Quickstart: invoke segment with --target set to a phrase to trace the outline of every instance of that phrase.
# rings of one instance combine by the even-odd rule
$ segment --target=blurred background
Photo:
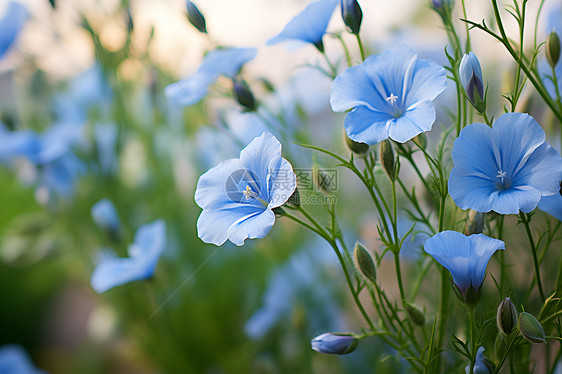
[[[377,364],[377,373],[400,372],[401,361],[376,339],[365,341],[351,357],[321,356],[310,349],[310,339],[324,332],[358,331],[357,311],[346,295],[343,274],[330,247],[299,227],[280,219],[265,239],[249,241],[243,247],[206,245],[197,238],[196,221],[201,211],[192,200],[198,176],[222,160],[238,156],[240,149],[268,128],[275,127],[286,157],[295,168],[334,167],[330,162],[296,146],[292,141],[308,142],[344,153],[343,115],[332,113],[329,106],[330,79],[313,67],[326,64],[313,46],[294,43],[264,46],[309,0],[201,0],[196,4],[207,20],[208,36],[197,31],[187,20],[184,0],[20,0],[27,12],[20,33],[0,59],[0,336],[0,357],[16,346],[32,365],[49,373],[311,373],[369,372]],[[399,42],[411,45],[420,56],[446,64],[443,49],[447,39],[428,1],[399,0],[394,2],[360,1],[364,16],[362,33],[368,51],[373,54]],[[189,107],[176,106],[164,97],[164,87],[195,72],[207,52],[219,46],[258,48],[257,58],[245,64],[242,75],[267,111],[258,113],[246,112],[232,99],[228,80],[220,78],[204,101]],[[124,258],[138,228],[160,218],[166,222],[166,245],[152,279],[133,282],[98,295],[90,286],[91,273],[108,250]],[[338,187],[332,194],[337,199],[348,247],[360,238],[372,248],[380,246],[374,230],[376,216],[364,202],[362,187],[349,181],[346,171],[338,171]],[[111,230],[95,224],[90,209],[103,198],[114,202],[120,224]],[[506,59],[486,38],[475,36],[473,43],[487,70],[501,65]],[[346,65],[337,37],[324,38],[327,53],[341,72]],[[438,98],[438,122],[449,124],[448,107],[455,107],[453,92]],[[328,30],[350,40],[337,9]],[[472,20],[488,17],[486,6],[470,8]],[[0,19],[7,11],[12,1],[0,0]],[[40,160],[32,156],[38,146],[44,152]],[[353,62],[360,62],[358,50],[351,49]],[[311,205],[310,209],[322,213],[324,207]]]

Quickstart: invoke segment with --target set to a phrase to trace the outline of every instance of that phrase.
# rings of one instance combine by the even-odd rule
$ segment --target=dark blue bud
[[[207,33],[206,24],[205,18],[193,2],[186,0],[187,13],[188,21],[202,33]]]
[[[357,34],[359,33],[360,28],[362,20],[362,12],[361,8],[356,0],[341,0],[340,3],[341,8],[342,18],[346,26],[350,29],[352,33]]]
[[[483,113],[486,107],[481,66],[477,57],[473,52],[469,52],[469,55],[465,54],[462,59],[459,68],[461,83],[468,99],[478,112]]]
[[[353,336],[345,335],[340,335],[329,333],[324,333],[312,339],[311,343],[312,349],[320,353],[327,354],[334,354],[341,355],[350,353],[354,351],[358,344],[359,340]]]
[[[254,111],[257,107],[257,105],[253,94],[245,81],[241,80],[233,79],[233,94],[238,103],[250,111]]]

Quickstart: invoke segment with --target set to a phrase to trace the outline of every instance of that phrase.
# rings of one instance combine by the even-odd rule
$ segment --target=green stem
[[[364,47],[361,39],[359,35],[360,34],[355,34],[359,48],[362,60],[363,62],[366,58],[366,55]]]
[[[352,67],[353,65],[351,57],[349,50],[342,37],[339,33],[333,35],[339,40],[342,45],[346,59],[346,60],[348,67]]]
[[[526,214],[520,211],[520,218],[525,227],[526,232],[529,239],[530,244],[533,257],[534,264],[535,270],[535,275],[540,296],[544,304],[546,298],[544,293],[540,275],[540,269],[538,260],[537,256],[537,252],[535,244],[529,223],[531,219],[529,214]]]
[[[337,75],[337,71],[335,67],[329,59],[326,53],[324,52],[321,53],[327,63],[328,64],[331,71],[331,76],[334,80]]]
[[[492,124],[489,118],[488,117],[486,112],[485,111],[482,113],[478,113],[483,117],[485,121],[488,126],[492,127]]]
[[[498,374],[509,355],[511,349],[518,335],[517,336],[517,331],[515,331],[510,334],[510,341],[509,339],[508,345],[493,374]]]
[[[474,314],[475,314],[475,308],[472,306],[468,306],[470,329],[471,352],[470,365],[469,374],[473,374],[474,372],[474,365],[475,363],[477,350],[476,349],[477,342],[476,341],[475,335],[476,326]]]

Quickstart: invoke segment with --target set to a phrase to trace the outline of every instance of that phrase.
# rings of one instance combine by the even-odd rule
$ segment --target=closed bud
[[[190,23],[202,33],[207,33],[206,24],[205,18],[193,2],[186,0],[187,16]]]
[[[426,149],[427,145],[427,137],[425,133],[426,132],[423,132],[414,137],[413,140],[421,149]]]
[[[425,315],[423,311],[417,306],[413,304],[407,303],[405,306],[407,312],[409,317],[415,325],[422,326],[425,324]]]
[[[345,138],[346,144],[351,151],[356,154],[362,156],[368,153],[369,149],[369,145],[365,143],[357,142],[356,142],[348,137],[347,134],[344,134]]]
[[[385,171],[391,180],[394,181],[397,179],[397,173],[395,160],[394,153],[392,145],[388,139],[386,139],[380,143],[380,147],[379,152],[381,163]]]
[[[318,168],[318,165],[314,165],[313,168],[313,175],[314,181],[318,189],[322,192],[326,194],[327,194],[331,193],[332,189],[331,185],[332,183],[332,179],[329,175]]]
[[[354,254],[355,265],[361,274],[371,282],[376,283],[376,268],[373,260],[367,249],[361,244],[358,241],[355,245],[353,256]]]
[[[324,333],[312,339],[311,344],[312,349],[320,353],[342,355],[350,353],[354,351],[357,346],[359,341],[358,339],[348,335],[341,335],[329,333]]]
[[[549,36],[547,40],[546,47],[546,55],[549,65],[554,68],[559,61],[560,53],[560,40],[558,34],[554,31],[552,31]]]
[[[482,70],[478,59],[473,52],[469,52],[469,54],[465,54],[462,59],[459,67],[459,71],[461,82],[466,94],[466,96],[475,109],[480,113],[484,113],[486,108],[485,95],[483,84]]]
[[[546,337],[543,328],[540,323],[535,317],[530,314],[526,312],[522,312],[519,317],[519,328],[522,335],[528,340],[533,343],[546,343]]]
[[[362,12],[361,8],[356,0],[340,0],[342,18],[345,24],[350,30],[353,34],[358,34],[359,32],[362,20]]]
[[[505,298],[501,303],[497,311],[497,324],[500,331],[506,335],[510,334],[513,329],[514,329],[518,322],[517,312],[515,307],[513,303],[509,298]]]
[[[242,80],[233,79],[233,94],[238,103],[250,111],[254,111],[257,107],[256,102],[253,95],[246,82]]]

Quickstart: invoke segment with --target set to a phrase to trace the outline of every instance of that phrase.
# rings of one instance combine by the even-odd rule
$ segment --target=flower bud
[[[414,137],[413,140],[421,149],[426,149],[427,145],[427,137],[425,133],[426,132],[423,132]]]
[[[559,61],[560,53],[560,40],[558,34],[554,31],[552,31],[549,36],[547,40],[546,47],[546,55],[549,65],[554,68]]]
[[[485,214],[474,210],[469,210],[466,230],[465,234],[468,235],[477,234],[482,233],[483,229],[484,221]]]
[[[348,137],[347,134],[344,134],[345,138],[346,144],[351,151],[356,154],[360,156],[362,156],[368,153],[369,149],[369,145],[365,143],[357,142],[356,142]]]
[[[196,7],[194,3],[188,0],[186,0],[187,14],[188,19],[190,23],[202,33],[207,33],[206,26],[206,22],[204,17],[197,7]]]
[[[479,60],[473,52],[469,52],[469,55],[465,54],[462,59],[459,68],[461,83],[465,91],[467,97],[470,102],[479,113],[484,113],[486,108],[485,96],[483,84],[482,72]]]
[[[379,151],[381,163],[385,171],[391,180],[394,181],[397,179],[397,171],[393,149],[392,145],[388,139],[385,139],[380,145]]]
[[[422,327],[425,323],[425,315],[423,311],[417,306],[415,304],[407,303],[405,307],[410,319],[417,325]]]
[[[311,344],[312,349],[320,353],[329,354],[334,354],[341,355],[350,353],[354,351],[357,346],[359,341],[358,339],[348,335],[341,335],[329,333],[324,333],[312,339]]]
[[[356,267],[362,275],[370,281],[376,284],[376,268],[372,258],[367,249],[361,244],[358,241],[355,245],[354,251],[353,253]]]
[[[362,20],[362,12],[361,8],[356,0],[340,0],[342,18],[345,24],[350,30],[353,34],[358,34],[359,32]]]
[[[518,321],[517,312],[515,307],[513,303],[509,298],[505,298],[501,303],[497,311],[497,324],[500,331],[506,335],[510,334],[513,329],[517,325]]]
[[[257,107],[256,102],[253,95],[246,82],[242,80],[233,79],[233,94],[238,103],[250,111],[254,111]]]
[[[318,189],[322,192],[326,194],[330,194],[332,191],[332,180],[328,174],[319,169],[317,164],[316,163],[313,167],[313,175],[314,181]]]
[[[546,339],[544,331],[540,323],[535,317],[530,314],[526,312],[522,312],[519,317],[519,328],[523,336],[528,340],[533,343],[546,343]]]

